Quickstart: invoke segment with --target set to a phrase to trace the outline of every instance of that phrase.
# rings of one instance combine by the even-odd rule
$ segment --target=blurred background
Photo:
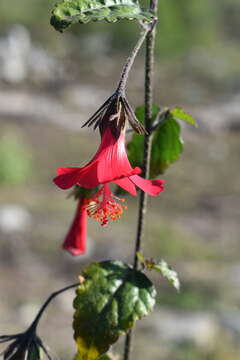
[[[199,125],[197,130],[184,125],[185,150],[180,160],[171,167],[163,177],[166,181],[166,191],[157,198],[150,199],[145,236],[145,254],[164,258],[179,272],[183,289],[179,295],[164,281],[152,275],[153,280],[159,290],[157,307],[153,314],[137,325],[134,359],[169,360],[236,360],[240,358],[240,259],[239,226],[240,204],[239,188],[240,74],[240,0],[160,0],[155,83],[155,102],[164,105],[181,106],[194,115]],[[127,197],[128,209],[120,221],[103,228],[89,219],[88,253],[81,257],[73,258],[59,249],[73,216],[76,203],[52,184],[56,167],[81,164],[92,156],[99,142],[98,134],[79,127],[114,90],[122,66],[140,31],[135,23],[124,21],[115,24],[101,23],[75,26],[62,35],[58,33],[48,24],[54,0],[28,0],[14,1],[1,0],[0,5],[0,268],[0,334],[19,332],[30,323],[37,310],[50,292],[75,282],[82,268],[91,261],[116,258],[131,263],[134,244],[138,201],[134,198]],[[55,300],[44,316],[40,330],[42,337],[61,359],[71,359],[75,351],[72,335],[71,324],[73,291],[69,291]],[[143,50],[132,71],[128,87],[128,97],[134,107],[143,104]],[[121,341],[113,350],[121,353]]]

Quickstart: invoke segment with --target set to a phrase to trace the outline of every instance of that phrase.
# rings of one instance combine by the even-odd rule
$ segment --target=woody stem
[[[156,27],[155,25],[151,32],[148,32],[146,39],[145,71],[145,127],[147,132],[144,136],[144,151],[143,172],[143,176],[146,180],[149,176],[150,164],[151,155],[152,141],[151,127],[152,119],[153,91],[154,62],[155,39],[156,33]],[[145,216],[147,212],[147,203],[148,195],[142,191],[140,192],[139,207],[137,229],[134,257],[134,269],[137,270],[139,266],[139,261],[137,255],[137,253],[141,251],[143,244],[143,234],[145,222]],[[124,351],[124,360],[130,360],[131,358],[132,345],[133,335],[133,331],[130,331],[126,337]],[[151,8],[155,15],[157,14],[158,0],[151,0]]]

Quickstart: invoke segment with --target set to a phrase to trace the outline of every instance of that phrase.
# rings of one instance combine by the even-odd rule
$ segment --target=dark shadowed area
[[[166,259],[180,275],[182,290],[178,295],[169,284],[155,275],[150,275],[159,290],[158,303],[154,313],[137,325],[134,359],[169,360],[238,360],[240,356],[240,253],[239,232],[240,200],[239,190],[240,124],[240,0],[170,0],[160,3],[156,58],[155,103],[165,106],[182,106],[198,120],[198,129],[182,124],[185,149],[180,159],[165,173],[166,191],[157,198],[150,198],[145,235],[144,254]],[[137,38],[138,28],[136,23],[124,21],[115,24],[101,23],[75,26],[62,35],[49,26],[50,11],[55,1],[33,0],[12,1],[1,0],[0,5],[0,273],[0,334],[20,332],[29,324],[40,306],[51,292],[77,281],[81,269],[92,261],[115,258],[131,263],[135,239],[138,198],[126,197],[128,208],[120,220],[104,228],[90,219],[88,223],[88,250],[86,255],[74,258],[62,251],[60,247],[73,216],[75,205],[73,199],[67,199],[68,193],[57,189],[52,182],[57,167],[83,164],[90,159],[99,143],[98,133],[80,127],[114,90],[123,64]],[[55,300],[43,318],[40,330],[42,337],[61,359],[71,359],[75,352],[71,328],[73,291],[69,291]],[[131,73],[127,91],[131,105],[138,106],[143,104],[143,71],[144,59],[142,50]],[[121,342],[112,350],[121,353]]]

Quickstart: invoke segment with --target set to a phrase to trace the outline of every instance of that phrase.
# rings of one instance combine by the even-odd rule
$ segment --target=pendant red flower
[[[68,232],[65,238],[65,240],[62,246],[63,248],[69,252],[74,256],[79,255],[85,253],[86,249],[87,226],[87,217],[86,202],[85,198],[79,198],[78,203],[74,219]]]
[[[114,183],[121,187],[132,195],[137,196],[136,186],[150,195],[155,196],[164,190],[163,186],[164,180],[146,180],[139,176],[141,169],[137,167],[132,168],[128,159],[125,147],[125,129],[122,130],[116,139],[116,136],[114,124],[110,122],[109,126],[103,127],[100,132],[102,137],[100,146],[93,158],[84,167],[76,167],[60,168],[57,170],[58,176],[54,178],[55,184],[62,189],[68,189],[75,185],[88,189],[99,188],[95,192],[86,196],[76,196],[79,200],[75,216],[72,224],[64,242],[63,247],[73,255],[79,255],[85,252],[86,246],[87,222],[87,216],[99,221],[102,226],[107,225],[109,221],[118,220],[126,207],[122,204],[125,200],[115,197],[110,189],[110,183]]]
[[[76,167],[60,168],[57,170],[58,176],[54,178],[55,184],[62,189],[67,189],[75,185],[77,185],[89,189],[96,187],[102,184],[106,184],[112,182],[118,185],[133,195],[137,195],[136,186],[150,195],[154,196],[159,194],[163,189],[163,180],[147,180],[140,177],[141,169],[137,167],[132,169],[128,159],[125,147],[125,131],[121,132],[120,136],[116,139],[109,126],[103,131],[102,136],[101,143],[97,152],[90,162],[88,162],[84,167]]]

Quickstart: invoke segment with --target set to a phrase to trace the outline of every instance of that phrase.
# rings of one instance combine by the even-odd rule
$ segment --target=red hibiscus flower
[[[106,123],[101,126],[100,132],[102,137],[100,146],[93,158],[84,167],[76,167],[60,168],[57,170],[58,176],[54,178],[55,184],[62,189],[68,189],[73,186],[76,185],[86,189],[90,189],[99,188],[93,193],[85,197],[80,197],[79,202],[74,220],[64,242],[63,247],[73,255],[78,255],[85,252],[86,239],[87,215],[96,220],[103,226],[107,225],[109,221],[118,220],[126,207],[122,204],[125,200],[115,197],[110,189],[110,183],[115,183],[134,196],[137,195],[136,186],[150,195],[155,196],[163,191],[163,180],[146,180],[139,176],[141,169],[137,167],[132,169],[128,159],[125,147],[125,129],[121,130],[118,137],[116,137],[114,122],[108,122],[109,126],[104,126]]]
[[[74,185],[78,185],[85,188],[90,189],[98,186],[102,184],[106,184],[112,182],[118,185],[133,195],[136,195],[136,186],[150,195],[154,196],[159,194],[163,189],[163,180],[147,180],[140,177],[141,169],[137,167],[136,168],[132,168],[127,157],[125,146],[125,133],[123,130],[117,140],[112,133],[110,127],[105,129],[102,135],[102,140],[98,150],[92,160],[82,167],[76,167],[60,168],[57,170],[58,176],[54,178],[55,184],[62,189],[68,189]]]
[[[87,212],[85,202],[86,200],[83,198],[79,198],[77,208],[74,219],[63,243],[62,247],[69,252],[74,256],[79,255],[85,253],[86,248],[87,226]]]

